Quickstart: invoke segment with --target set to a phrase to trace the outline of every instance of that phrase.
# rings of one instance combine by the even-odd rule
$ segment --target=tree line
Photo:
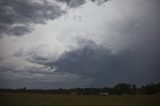
[[[0,92],[11,93],[35,93],[52,94],[64,94],[81,95],[99,95],[101,93],[106,93],[110,95],[160,95],[160,83],[153,83],[149,84],[139,87],[138,87],[134,84],[118,83],[120,84],[118,84],[113,87],[94,88],[93,87],[87,88],[79,88],[81,87],[76,88],[66,89],[62,88],[56,89],[48,89],[50,90],[44,89],[27,89],[26,87],[17,89],[13,89],[7,88],[9,89],[2,89],[1,87]]]

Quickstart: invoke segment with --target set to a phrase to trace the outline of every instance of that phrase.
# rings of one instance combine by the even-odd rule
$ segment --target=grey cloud
[[[26,52],[24,52],[24,51],[20,49],[19,51],[14,54],[15,57],[19,57],[24,59],[26,61],[37,64],[42,65],[48,66],[48,64],[53,63],[54,63],[56,59],[54,58],[56,57],[53,52],[51,55],[46,55],[46,53],[44,57],[42,53],[38,53],[42,51],[36,52],[41,48],[39,47],[32,49]],[[54,68],[54,66],[53,66],[50,68]]]
[[[46,22],[46,20],[53,19],[54,19],[60,16],[64,13],[65,13],[65,10],[62,10],[60,6],[58,4],[51,2],[53,3],[48,2],[47,0],[43,0],[40,2],[34,2],[31,0],[0,0],[0,37],[4,36],[5,35],[13,35],[20,36],[30,32],[34,29],[33,28],[32,24],[34,24],[41,23],[41,24]],[[62,2],[67,4],[67,6],[72,7],[77,7],[85,3],[87,1],[85,0],[57,0],[58,2]],[[107,0],[100,0],[99,2],[103,1],[104,2]]]
[[[69,7],[76,7],[85,3],[85,0],[67,0],[67,3]]]
[[[80,5],[84,4],[86,0],[56,0],[58,1],[66,3],[68,6],[73,8],[74,7],[80,6]]]
[[[8,86],[20,86],[27,86],[34,87],[38,87],[42,88],[45,86],[46,88],[61,87],[90,86],[107,86],[116,84],[120,82],[135,83],[139,85],[152,82],[156,82],[160,80],[160,65],[159,67],[160,59],[160,49],[159,44],[160,46],[159,38],[160,40],[159,34],[160,35],[159,29],[160,25],[158,11],[150,12],[151,10],[148,12],[139,12],[141,13],[146,13],[140,17],[139,14],[130,20],[124,20],[124,23],[117,24],[113,26],[115,31],[118,30],[119,34],[126,35],[120,38],[126,40],[120,40],[119,46],[124,42],[120,41],[125,41],[123,46],[129,47],[126,49],[124,49],[113,54],[111,50],[103,46],[105,45],[97,45],[94,41],[77,38],[77,42],[79,46],[79,48],[72,50],[68,52],[64,52],[55,62],[54,56],[49,55],[45,56],[37,54],[37,48],[33,52],[32,50],[26,54],[16,54],[19,58],[23,58],[23,56],[26,56],[26,61],[36,64],[40,65],[44,65],[47,69],[31,67],[25,68],[24,72],[21,72],[14,67],[7,64],[6,63],[6,67],[0,67],[1,73],[10,72],[18,75],[15,79],[8,81],[8,78],[3,83],[1,79],[0,85],[3,86],[3,84],[9,82]],[[27,77],[31,75],[44,75],[45,77],[40,78],[39,82],[35,83],[31,82],[35,78],[29,78]],[[26,76],[27,78],[18,78],[19,75]],[[19,31],[17,35],[19,35],[24,32]],[[152,10],[158,10],[158,7],[157,7]],[[4,78],[3,74],[0,74],[2,77],[0,78]],[[26,85],[25,81],[30,81]],[[72,77],[71,80],[67,78]],[[6,69],[8,71],[2,71]],[[158,5],[159,0],[156,4]],[[125,44],[125,42],[130,42],[128,43]],[[148,6],[152,4],[151,2]],[[25,26],[24,29],[21,30],[25,30]],[[108,32],[105,33],[108,34]]]
[[[137,50],[127,50],[117,54],[112,54],[109,50],[105,49],[102,47],[87,45],[86,47],[73,51],[67,53],[62,56],[57,62],[52,64],[53,65],[59,69],[56,71],[65,72],[70,72],[86,76],[90,78],[94,79],[94,82],[89,82],[95,86],[104,86],[104,84],[109,85],[113,85],[119,82],[122,82],[135,83],[139,85],[156,81],[159,81],[160,76],[160,72],[158,71],[160,67],[158,64],[160,61],[157,59],[160,58],[160,50],[158,49],[145,48],[141,48]]]
[[[108,0],[90,0],[98,4],[99,5],[100,5],[106,2],[106,1],[110,1]]]
[[[61,10],[61,7],[56,4],[48,2],[47,0],[43,0],[41,3],[35,2],[30,1],[32,0],[0,0],[0,34],[1,36],[6,34],[9,35],[18,35],[16,36],[22,35],[26,33],[31,31],[32,29],[32,28],[31,24],[44,23],[45,23],[46,20],[50,19],[54,19],[58,17],[64,13],[65,12]]]
[[[82,86],[84,86],[92,79],[89,79],[83,76],[81,76],[77,74],[67,72],[63,72],[45,73],[38,72],[34,73],[29,71],[24,72],[20,72],[16,73],[12,71],[5,71],[0,73],[0,87],[10,88],[21,88],[25,86],[25,87],[30,88],[45,88],[47,89],[52,88],[57,88],[61,87],[66,88]],[[8,77],[11,76],[13,77]]]
[[[31,57],[25,59],[30,62],[39,64],[46,65],[49,63],[55,62],[54,61],[53,57],[48,57],[50,56],[46,57],[39,56],[35,54],[30,55],[32,54],[27,54]]]
[[[78,38],[77,37],[77,42],[79,46],[79,48],[73,50],[68,52],[65,52],[55,61],[53,57],[50,56],[46,57],[42,57],[37,55],[33,53],[32,55],[32,59],[26,59],[30,62],[31,62],[44,65],[51,68],[52,69],[56,68],[55,72],[67,73],[71,73],[85,77],[87,79],[91,79],[87,86],[104,86],[104,84],[109,85],[113,85],[119,82],[135,83],[139,85],[141,85],[145,83],[155,82],[160,80],[160,71],[159,73],[160,66],[158,65],[160,56],[159,40],[158,33],[154,33],[154,34],[155,35],[151,36],[156,30],[154,29],[146,31],[145,29],[149,29],[148,26],[142,27],[138,26],[137,29],[133,29],[131,30],[132,27],[129,28],[131,31],[128,32],[129,35],[134,35],[135,31],[139,33],[136,34],[142,34],[133,42],[138,42],[128,48],[115,54],[112,53],[112,50],[110,50],[102,45],[99,45],[94,42],[95,41]],[[137,31],[141,30],[140,32]]]
[[[85,0],[56,0],[58,1],[66,3],[68,6],[74,8],[72,7],[77,7],[85,3],[87,1]],[[109,0],[89,0],[96,3],[99,4],[97,5],[105,3],[105,2]]]

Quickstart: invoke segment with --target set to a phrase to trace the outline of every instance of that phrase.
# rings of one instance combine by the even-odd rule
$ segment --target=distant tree
[[[124,83],[120,83],[115,86],[116,87],[110,88],[106,87],[102,88],[79,88],[65,89],[61,88],[57,89],[52,89],[48,90],[44,89],[28,89],[25,87],[17,89],[10,89],[12,88],[4,89],[0,88],[0,92],[19,93],[25,93],[23,92],[30,93],[36,93],[53,94],[74,94],[72,93],[79,95],[97,95],[101,93],[107,93],[112,95],[113,94],[121,95],[126,94],[133,94],[131,95],[138,94],[145,94],[154,95],[152,94],[160,95],[160,83],[153,83],[143,86],[139,88],[137,88],[135,84],[128,84]]]
[[[114,88],[116,94],[120,95],[125,94],[129,94],[130,89],[130,85],[129,84],[121,83],[119,84],[117,84]]]
[[[156,83],[152,83],[145,86],[142,86],[141,89],[140,89],[142,94],[155,94],[160,93],[160,83],[154,84]]]
[[[133,85],[130,85],[130,89],[129,94],[133,94],[131,95],[137,94],[137,91],[138,89],[135,84],[131,84]]]
[[[26,91],[27,88],[25,87],[21,89],[24,91]]]

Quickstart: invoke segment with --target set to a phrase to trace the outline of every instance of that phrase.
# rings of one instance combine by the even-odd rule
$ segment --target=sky
[[[45,89],[60,88],[89,87],[98,87],[113,86],[119,83],[131,83],[139,86],[160,81],[160,17],[159,12],[160,0],[0,0],[0,88],[20,88],[24,87],[31,88],[41,88]]]

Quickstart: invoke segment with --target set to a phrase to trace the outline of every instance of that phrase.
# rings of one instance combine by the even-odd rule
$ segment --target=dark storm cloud
[[[85,0],[56,0],[58,1],[66,3],[68,6],[74,8],[72,7],[77,7],[85,3],[87,1]],[[102,4],[107,1],[109,0],[91,0],[89,1],[96,2],[99,4]]]
[[[70,73],[85,77],[87,79],[93,79],[85,86],[104,86],[104,84],[109,85],[113,85],[119,82],[135,83],[139,85],[141,85],[147,83],[159,81],[160,75],[160,71],[159,73],[160,67],[159,65],[160,61],[159,62],[160,55],[160,51],[158,39],[154,38],[156,39],[150,39],[150,42],[143,44],[143,43],[147,41],[141,39],[142,44],[135,48],[125,50],[116,54],[111,53],[111,51],[104,47],[96,44],[92,41],[88,41],[83,39],[79,39],[78,43],[82,46],[79,49],[68,52],[66,52],[62,55],[60,57],[56,62],[51,59],[48,59],[35,56],[32,57],[32,60],[27,60],[34,63],[42,64],[46,66],[51,68],[51,69],[56,67],[56,72],[65,73]],[[83,83],[80,80],[79,83]]]
[[[15,35],[19,36],[31,31],[32,30],[31,25],[31,24],[44,23],[45,23],[46,20],[50,19],[54,19],[58,17],[65,12],[61,10],[60,6],[59,6],[56,4],[51,3],[44,0],[41,2],[33,2],[30,0],[0,0],[0,36],[5,35],[3,34],[11,35]]]
[[[85,3],[86,0],[58,0],[56,1],[64,2],[70,7],[76,7],[81,5]]]
[[[43,23],[45,23],[45,21],[50,19],[54,19],[62,15],[64,12],[59,5],[55,4],[56,3],[51,3],[46,0],[42,0],[41,2],[34,2],[31,0],[0,0],[0,37],[4,36],[5,35],[13,35],[20,36],[32,31],[33,29],[32,24]],[[67,4],[67,6],[72,7],[77,7],[85,3],[87,1],[85,0],[57,0],[58,2],[62,2]]]
[[[52,64],[58,68],[57,72],[58,71],[63,72],[68,72],[75,73],[79,75],[83,75],[88,77],[89,78],[94,79],[94,82],[90,82],[95,86],[104,86],[104,84],[109,85],[113,85],[119,82],[126,82],[140,84],[148,83],[160,80],[160,71],[159,73],[160,66],[158,65],[160,56],[160,49],[157,49],[157,48],[153,50],[149,48],[148,49],[144,48],[142,48],[138,50],[127,50],[117,54],[113,54],[108,50],[104,49],[104,48],[92,43],[88,43],[92,45],[87,45],[83,48],[64,54],[56,63]]]
[[[39,56],[31,52],[33,54],[28,54],[32,57],[30,58],[25,59],[30,62],[39,64],[44,65],[51,68],[52,69],[56,68],[55,72],[66,73],[70,73],[85,77],[87,79],[91,79],[87,86],[104,86],[104,84],[109,85],[113,85],[119,82],[135,83],[139,85],[141,85],[147,83],[159,81],[160,75],[160,71],[159,73],[160,67],[159,65],[160,61],[160,49],[159,44],[160,46],[158,29],[154,28],[154,29],[149,28],[152,26],[140,26],[135,29],[135,28],[128,30],[128,35],[134,35],[135,33],[141,35],[134,41],[134,45],[127,49],[114,54],[107,48],[102,45],[97,45],[94,41],[85,39],[77,38],[77,42],[80,47],[80,48],[68,52],[64,52],[56,62],[51,56],[43,57]],[[34,70],[29,72],[34,73]],[[45,73],[49,73],[51,72],[47,72]],[[78,82],[82,83],[81,81]]]
[[[90,0],[94,2],[95,2],[99,5],[105,3],[106,1],[110,1],[108,0]]]

